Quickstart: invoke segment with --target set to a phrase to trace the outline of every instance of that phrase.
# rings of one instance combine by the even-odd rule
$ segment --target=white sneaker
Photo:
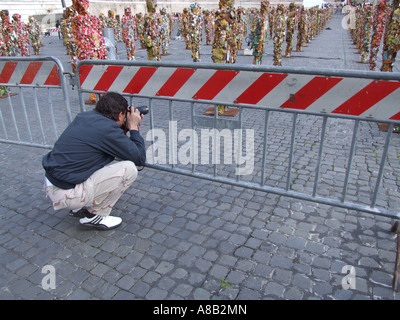
[[[79,220],[80,224],[86,228],[92,228],[100,230],[108,230],[113,229],[117,227],[122,223],[122,219],[118,217],[110,216],[105,216],[95,215],[94,217],[90,218],[84,217]]]

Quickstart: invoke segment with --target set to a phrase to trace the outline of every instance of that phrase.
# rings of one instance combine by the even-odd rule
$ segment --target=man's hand
[[[130,113],[129,111],[127,112],[126,125],[128,130],[135,130],[139,131],[140,123],[140,122],[143,117],[143,115],[140,115],[140,114],[139,110],[135,109],[132,106],[130,109]]]

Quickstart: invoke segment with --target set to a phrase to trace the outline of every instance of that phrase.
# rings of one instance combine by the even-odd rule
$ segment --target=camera
[[[139,110],[140,114],[140,115],[144,115],[148,114],[149,110],[148,106],[144,105],[142,106],[136,107],[135,109]],[[122,128],[125,134],[126,132],[127,134],[128,129],[127,131],[126,123],[125,122],[122,126]],[[131,113],[131,108],[133,107],[128,107],[127,110],[127,112]]]
[[[148,114],[149,110],[148,106],[144,105],[142,106],[136,107],[135,109],[139,110],[140,114],[140,115],[144,115]],[[131,112],[131,107],[128,107],[128,112]]]

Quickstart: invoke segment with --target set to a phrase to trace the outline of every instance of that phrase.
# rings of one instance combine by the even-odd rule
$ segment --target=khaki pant
[[[130,161],[121,161],[106,166],[92,174],[87,180],[82,183],[77,185],[72,189],[64,190],[52,185],[46,187],[46,192],[48,196],[52,201],[55,210],[64,209],[68,209],[73,210],[85,207],[91,213],[103,216],[109,215],[113,206],[130,185],[136,180],[138,172],[134,163]]]

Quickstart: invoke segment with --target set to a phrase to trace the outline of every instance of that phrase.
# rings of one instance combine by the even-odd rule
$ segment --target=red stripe
[[[393,120],[400,120],[400,112],[396,114],[389,119]]]
[[[257,80],[252,83],[235,101],[237,103],[241,103],[256,104],[273,89],[284,79],[289,75],[285,74],[279,74],[263,73]]]
[[[101,91],[107,91],[111,86],[117,77],[124,67],[122,66],[108,66],[106,70],[94,88],[94,90]]]
[[[56,65],[54,65],[53,68],[45,82],[44,85],[60,85],[60,81],[59,76],[58,69]]]
[[[236,71],[222,70],[217,70],[211,77],[198,91],[192,98],[197,99],[212,100],[230,81],[239,73]]]
[[[82,85],[86,79],[88,75],[93,67],[93,65],[83,65],[79,67],[79,76],[80,84]]]
[[[331,78],[316,76],[296,93],[289,98],[281,107],[284,108],[288,108],[299,109],[304,110],[317,100],[343,79],[344,78]]]
[[[8,83],[18,63],[19,62],[6,62],[0,74],[0,83]]]
[[[356,94],[336,109],[331,112],[336,113],[354,115],[359,115],[363,113],[388,95],[400,87],[400,82],[382,81],[373,81],[363,89]]]
[[[141,67],[136,73],[127,86],[123,91],[123,93],[128,93],[135,94],[139,93],[149,80],[156,71],[158,69],[155,67]]]
[[[193,74],[196,70],[197,69],[187,69],[177,68],[174,72],[160,89],[156,94],[158,96],[174,96],[176,93],[186,82]]]
[[[33,81],[37,74],[43,63],[44,62],[30,62],[20,82],[20,84],[32,84]]]

